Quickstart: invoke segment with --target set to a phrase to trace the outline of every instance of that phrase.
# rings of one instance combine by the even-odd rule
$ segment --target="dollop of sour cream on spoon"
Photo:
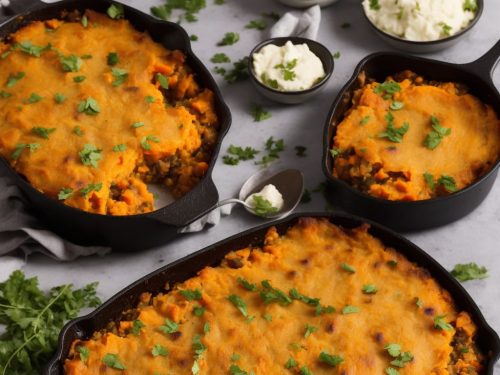
[[[265,217],[270,214],[278,212],[282,209],[284,204],[284,200],[282,195],[276,187],[272,184],[267,184],[269,185],[264,186],[262,190],[256,193],[249,195],[245,201],[246,204],[251,207],[252,211],[259,216]]]

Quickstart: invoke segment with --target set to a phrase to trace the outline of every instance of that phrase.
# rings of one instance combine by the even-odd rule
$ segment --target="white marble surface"
[[[351,75],[356,63],[368,53],[391,49],[372,33],[362,16],[359,1],[343,0],[323,10],[323,18],[318,39],[334,52],[341,51],[341,57],[337,60],[334,74],[326,89],[315,101],[296,106],[282,106],[267,101],[257,95],[249,81],[229,86],[216,76],[233,115],[233,125],[225,139],[213,176],[222,198],[235,196],[244,180],[259,169],[251,162],[243,162],[237,167],[223,165],[221,158],[229,144],[262,148],[267,137],[284,138],[287,148],[277,165],[284,167],[295,167],[303,170],[308,188],[313,188],[324,179],[320,167],[323,124],[330,105],[340,88]],[[99,280],[99,295],[105,300],[133,281],[178,258],[260,223],[241,210],[236,210],[232,216],[226,218],[216,227],[202,233],[186,235],[164,246],[132,254],[114,253],[104,257],[91,257],[67,263],[60,263],[42,256],[30,256],[23,270],[30,276],[37,274],[43,287],[64,283],[72,283],[79,287],[90,281]],[[424,249],[448,269],[457,263],[474,261],[489,268],[491,276],[485,280],[468,282],[464,285],[480,307],[486,318],[496,330],[500,331],[500,195],[500,184],[498,180],[490,195],[482,205],[466,218],[441,228],[407,235],[410,239]],[[214,65],[208,61],[215,52],[225,52],[235,60],[247,54],[256,43],[267,37],[266,31],[246,30],[243,26],[250,20],[258,18],[261,12],[275,11],[281,13],[288,9],[272,0],[226,0],[226,5],[220,6],[212,5],[213,0],[207,0],[209,6],[199,14],[199,22],[190,24],[182,23],[188,32],[199,36],[199,41],[193,43],[194,52],[212,69]],[[500,2],[496,0],[485,0],[485,8],[482,18],[473,32],[451,49],[429,56],[442,60],[460,63],[472,61],[487,51],[500,38]],[[272,112],[272,118],[263,122],[255,123],[249,113],[250,102],[260,103]],[[238,31],[241,35],[240,43],[228,47],[215,47],[216,42],[228,31]],[[323,211],[327,203],[320,194],[314,193],[312,202],[300,205],[299,211]],[[124,1],[146,12],[151,5],[159,4],[160,0]],[[298,158],[293,150],[296,145],[307,145],[308,158]],[[0,277],[7,275],[7,266],[0,261]],[[352,27],[344,30],[339,25],[348,21]],[[500,68],[494,78],[500,88]],[[496,365],[496,372],[500,373],[500,365]]]

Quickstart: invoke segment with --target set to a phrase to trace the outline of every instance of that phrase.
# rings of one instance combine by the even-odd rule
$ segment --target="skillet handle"
[[[9,18],[14,16],[31,10],[38,6],[46,5],[42,1],[38,0],[10,0],[9,5],[5,6],[0,6],[0,23],[2,23]]]
[[[491,49],[478,59],[470,63],[463,65],[463,67],[472,71],[476,74],[491,80],[494,71],[500,60],[500,39]]]

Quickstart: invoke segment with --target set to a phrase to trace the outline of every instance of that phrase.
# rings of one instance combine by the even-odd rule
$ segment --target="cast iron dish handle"
[[[39,0],[10,0],[10,4],[6,7],[0,7],[0,23],[2,23],[9,18],[22,13],[29,12],[33,11],[37,6],[42,6],[46,4]]]
[[[463,68],[470,71],[475,74],[480,76],[488,82],[489,82],[493,85],[492,77],[494,71],[500,60],[500,39],[491,49],[478,59],[470,63],[462,65],[462,69]]]

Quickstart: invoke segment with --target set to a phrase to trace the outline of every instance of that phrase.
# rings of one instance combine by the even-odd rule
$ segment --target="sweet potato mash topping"
[[[8,42],[0,42],[0,154],[39,191],[68,205],[90,212],[115,215],[126,215],[147,212],[153,210],[153,196],[147,189],[147,182],[162,182],[177,198],[191,190],[205,173],[217,135],[217,119],[214,109],[212,92],[199,87],[181,52],[168,50],[151,39],[148,34],[135,30],[127,20],[113,20],[106,15],[87,10],[84,15],[70,14],[63,20],[32,22],[11,35]]]
[[[111,330],[96,333],[90,340],[75,340],[64,366],[68,375],[101,374],[256,374],[339,374],[348,375],[385,374],[477,374],[481,372],[481,357],[474,345],[476,327],[466,312],[457,311],[451,298],[424,269],[418,267],[368,233],[368,225],[349,230],[331,224],[328,220],[305,218],[281,236],[274,228],[268,230],[263,247],[246,248],[229,253],[220,266],[203,268],[197,276],[175,286],[167,293],[153,297],[149,294],[142,295],[137,309],[125,313],[124,318]]]
[[[395,77],[388,77],[385,82],[363,82],[362,87],[354,93],[352,108],[338,125],[332,147],[334,159],[333,175],[346,181],[356,188],[373,196],[385,199],[410,201],[427,199],[452,193],[468,186],[490,170],[500,156],[500,120],[492,108],[466,92],[456,83],[428,83],[413,73],[406,71]]]

